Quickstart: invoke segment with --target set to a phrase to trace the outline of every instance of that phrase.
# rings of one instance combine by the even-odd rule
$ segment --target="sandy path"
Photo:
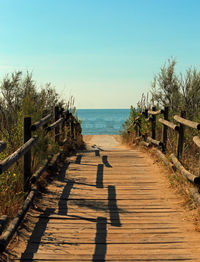
[[[148,158],[146,154],[136,149],[131,149],[119,144],[117,136],[101,135],[97,136],[84,136],[88,148],[69,158],[70,164],[65,166],[60,174],[48,187],[42,198],[36,200],[34,207],[28,212],[24,225],[19,231],[18,243],[12,252],[13,261],[133,261],[200,261],[200,234],[194,231],[192,223],[188,221],[184,210],[180,204],[180,200],[170,188],[161,168],[155,165],[152,159]]]

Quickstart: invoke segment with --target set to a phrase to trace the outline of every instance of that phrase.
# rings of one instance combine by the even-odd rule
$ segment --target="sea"
[[[82,134],[85,135],[95,135],[114,134],[119,134],[119,130],[122,129],[122,125],[129,116],[130,112],[130,109],[78,109],[77,111],[78,117],[82,122]]]

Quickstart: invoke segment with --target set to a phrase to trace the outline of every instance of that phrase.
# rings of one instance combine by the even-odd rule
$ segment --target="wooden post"
[[[73,114],[70,119],[71,127],[71,137],[73,141],[74,139],[74,119]]]
[[[167,133],[168,127],[165,125],[163,125],[163,145],[162,149],[164,154],[166,152],[167,140]],[[167,120],[168,122],[168,116],[169,108],[166,106],[165,105],[164,112],[164,120]]]
[[[144,114],[145,118],[148,118],[148,109],[145,109]]]
[[[67,137],[69,140],[70,136],[70,128],[71,130],[70,125],[70,117],[69,110],[67,110],[65,120],[67,127]]]
[[[142,118],[138,119],[138,124],[139,134],[138,134],[140,138],[141,134],[141,119]]]
[[[74,137],[75,135],[75,140],[77,140],[77,122],[75,120],[75,124],[74,131],[75,129]]]
[[[177,159],[180,160],[181,160],[182,156],[183,149],[184,137],[184,125],[180,123],[179,128],[178,140],[177,147]],[[186,117],[186,111],[181,111],[181,112],[180,116],[184,118]]]
[[[29,180],[31,176],[31,150],[29,150],[24,156],[24,182],[23,180],[24,186],[24,192],[27,192],[29,190],[28,183]],[[25,117],[24,120],[24,143],[26,143],[30,138],[31,140],[31,117]]]
[[[55,143],[58,143],[59,141],[59,135],[60,129],[58,125],[55,129]],[[54,110],[55,118],[55,123],[59,118],[59,107],[57,106],[55,106],[55,112]]]
[[[149,118],[148,117],[148,109],[145,109],[144,114],[145,119]],[[144,140],[145,142],[147,139],[147,137],[148,135],[146,131],[144,135],[143,134]]]
[[[151,121],[152,133],[152,139],[156,139],[156,115],[152,115],[152,121],[151,119],[152,123]],[[153,106],[152,109],[152,111],[156,111],[156,106]]]
[[[65,137],[65,125],[66,119],[64,115],[64,108],[61,108],[61,115],[65,120],[64,122],[63,120],[62,127],[62,138],[64,141]]]

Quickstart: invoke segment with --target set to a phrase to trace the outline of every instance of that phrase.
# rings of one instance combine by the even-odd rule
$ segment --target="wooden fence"
[[[68,141],[69,137],[73,140],[77,138],[77,137],[81,131],[81,127],[78,121],[74,117],[68,110],[60,109],[56,106],[54,110],[54,114],[49,114],[44,117],[40,120],[32,124],[31,121],[31,117],[24,117],[24,144],[13,153],[7,157],[7,158],[0,162],[0,175],[4,172],[18,160],[24,155],[23,175],[24,183],[24,192],[29,191],[30,185],[35,183],[36,181],[46,168],[48,164],[49,160],[46,160],[44,165],[37,170],[34,174],[32,174],[31,159],[31,151],[32,147],[36,144],[38,140],[38,136],[33,135],[34,131],[35,131],[42,127],[45,129],[46,133],[50,132],[54,130],[55,142],[62,146]],[[6,149],[6,143],[0,140],[0,152]],[[65,125],[69,126],[68,127],[69,131],[68,137],[65,137]],[[51,123],[53,119],[54,123]]]
[[[54,114],[49,114],[33,124],[31,124],[31,118],[29,117],[24,118],[24,144],[13,153],[4,160],[0,162],[0,174],[5,171],[19,159],[24,155],[24,191],[29,193],[28,194],[22,206],[19,210],[14,219],[10,223],[6,230],[4,229],[8,221],[8,217],[6,216],[0,218],[0,230],[2,234],[0,234],[0,252],[3,252],[23,219],[28,209],[34,198],[36,190],[37,190],[34,184],[48,166],[49,169],[50,167],[48,158],[45,162],[44,165],[39,168],[34,174],[32,174],[31,161],[31,149],[33,145],[37,143],[38,137],[33,135],[34,131],[38,130],[39,128],[43,127],[46,132],[50,132],[54,130],[54,138],[57,143],[62,146],[70,139],[71,142],[75,141],[81,133],[81,125],[67,109],[66,112],[63,108],[55,107]],[[6,143],[0,140],[0,152],[6,149]],[[57,159],[60,157],[61,153],[58,153],[55,157],[51,164],[51,166],[55,164]],[[67,138],[65,136],[65,124],[68,128]],[[52,123],[50,122],[55,121]]]
[[[184,138],[184,133],[185,127],[194,128],[192,129],[200,130],[200,123],[192,121],[186,119],[186,111],[181,111],[180,115],[174,115],[173,118],[176,122],[169,122],[169,108],[167,107],[161,110],[156,110],[156,107],[152,107],[152,111],[147,109],[142,112],[141,116],[135,118],[133,125],[136,133],[136,141],[140,141],[143,145],[147,146],[154,145],[160,148],[165,155],[166,151],[168,138],[168,128],[172,129],[173,131],[177,133],[177,139],[176,152],[171,154],[170,158],[173,164],[188,180],[194,184],[199,187],[200,185],[200,164],[199,167],[199,175],[197,176],[193,175],[192,173],[185,169],[181,162],[183,154]],[[150,123],[151,137],[146,134],[148,133],[142,134],[141,129],[141,123],[143,119],[146,123]],[[162,125],[162,136],[160,140],[157,140],[156,130],[157,122],[160,122]],[[194,136],[193,141],[196,145],[196,146],[200,148],[200,136]]]

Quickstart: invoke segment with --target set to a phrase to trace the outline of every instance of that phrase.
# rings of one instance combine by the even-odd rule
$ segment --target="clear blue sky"
[[[183,71],[190,66],[196,66],[199,70],[200,62],[200,0],[194,0],[58,0],[0,0],[0,80],[6,74],[17,70],[32,71],[34,79],[40,84],[51,82],[56,88],[59,93],[67,98],[71,95],[75,96],[77,108],[129,108],[131,104],[135,106],[142,93],[149,90],[153,76],[170,56],[176,57],[178,63],[177,67],[179,71]]]

